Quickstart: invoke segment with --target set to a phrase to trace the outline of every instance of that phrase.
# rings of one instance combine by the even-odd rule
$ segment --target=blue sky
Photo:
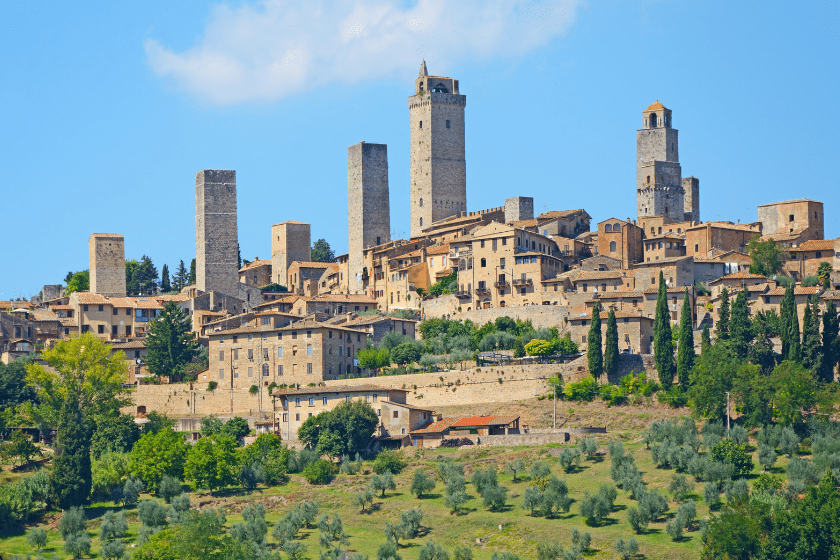
[[[534,196],[536,210],[584,208],[597,220],[635,215],[635,134],[644,108],[657,99],[673,111],[673,125],[680,130],[682,174],[700,177],[702,219],[755,221],[757,204],[805,196],[826,202],[826,238],[840,236],[838,211],[839,2],[612,1],[608,2],[425,1],[415,2],[242,2],[223,4],[196,1],[78,2],[3,0],[0,6],[0,168],[4,233],[0,251],[0,299],[34,295],[44,283],[60,283],[68,271],[87,269],[87,239],[93,231],[125,235],[127,259],[149,254],[159,268],[194,258],[194,175],[203,168],[237,170],[239,237],[243,258],[270,257],[270,225],[290,219],[311,222],[313,240],[325,237],[339,254],[347,249],[346,148],[362,140],[388,144],[392,231],[404,236],[408,228],[408,102],[422,57],[433,74],[455,77],[466,95],[468,207],[473,210],[502,205],[506,196]]]

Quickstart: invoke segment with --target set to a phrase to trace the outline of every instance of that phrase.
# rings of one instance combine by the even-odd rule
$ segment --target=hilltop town
[[[679,139],[671,111],[658,100],[642,111],[637,138],[636,218],[608,218],[594,225],[586,209],[556,209],[535,215],[534,197],[515,192],[498,207],[468,211],[465,151],[465,99],[455,78],[429,75],[424,61],[408,101],[411,128],[410,239],[391,239],[387,145],[364,142],[348,147],[348,251],[331,262],[313,262],[310,224],[288,219],[265,228],[271,239],[271,256],[239,266],[236,171],[204,169],[195,176],[196,242],[194,282],[174,291],[127,297],[124,237],[115,233],[92,233],[89,239],[89,290],[67,293],[62,285],[48,285],[30,301],[3,302],[0,314],[0,346],[4,363],[54,345],[56,341],[90,333],[125,353],[137,416],[156,410],[183,419],[185,431],[195,428],[189,419],[199,415],[242,416],[291,440],[305,418],[349,397],[379,401],[384,412],[407,420],[380,427],[380,437],[415,445],[436,418],[435,406],[503,401],[540,395],[546,388],[523,378],[540,377],[541,365],[525,363],[504,394],[463,390],[456,396],[435,386],[448,383],[438,374],[414,375],[410,392],[403,378],[368,379],[377,373],[360,362],[358,353],[392,333],[419,340],[418,322],[439,318],[469,322],[478,327],[504,317],[528,323],[535,329],[556,329],[585,353],[593,309],[615,310],[620,353],[644,360],[652,351],[659,276],[664,280],[671,323],[677,326],[687,297],[694,330],[716,326],[723,292],[747,291],[750,314],[779,312],[786,287],[792,284],[799,315],[813,297],[821,305],[840,299],[840,240],[824,240],[824,203],[803,199],[759,204],[755,215],[738,222],[702,222],[699,178],[684,176],[679,160]],[[161,377],[147,367],[145,339],[149,326],[170,301],[186,312],[208,356],[206,366],[187,383]],[[749,244],[768,242],[777,247],[783,258],[771,275],[756,271]],[[460,370],[476,356],[466,355],[458,367],[423,367],[425,371]],[[313,406],[304,417],[292,411],[302,400]],[[473,380],[479,388],[482,375],[473,370]],[[495,358],[504,360],[505,343]]]

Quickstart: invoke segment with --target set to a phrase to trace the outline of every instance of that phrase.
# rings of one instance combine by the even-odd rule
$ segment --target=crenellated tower
[[[643,128],[637,131],[637,215],[639,220],[652,216],[666,216],[675,221],[683,221],[685,217],[685,205],[679,157],[678,130],[672,128],[672,112],[657,101],[643,112]]]

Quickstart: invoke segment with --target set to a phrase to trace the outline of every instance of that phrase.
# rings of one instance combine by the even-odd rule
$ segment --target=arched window
[[[484,258],[482,258],[480,262],[480,266],[483,268],[486,267],[486,259]]]
[[[621,225],[619,224],[614,224],[613,227],[613,231],[616,232],[620,232],[621,230]]]
[[[651,128],[656,128],[657,124],[657,115],[654,113],[653,112],[650,116],[650,122]]]
[[[612,225],[610,224],[606,224],[604,230],[605,228],[605,232],[611,232],[612,230]]]
[[[419,206],[422,207],[423,207],[424,203],[423,205],[423,200],[421,197],[419,200]]]
[[[419,224],[422,228],[423,224],[423,220],[422,216],[419,220]]]
[[[616,250],[616,243],[615,241],[611,241],[610,244],[610,252],[615,252]]]

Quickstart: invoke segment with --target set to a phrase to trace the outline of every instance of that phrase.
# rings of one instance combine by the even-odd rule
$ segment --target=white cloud
[[[224,4],[214,7],[199,43],[184,52],[174,52],[156,40],[146,40],[145,47],[148,63],[156,75],[171,81],[176,87],[210,104],[219,105],[275,101],[325,84],[338,83],[347,84],[416,72],[422,57],[426,59],[431,73],[442,73],[457,60],[517,56],[544,45],[565,31],[573,21],[579,0],[543,3],[517,0],[420,0],[409,8],[377,0],[310,1],[264,0],[258,3],[231,7]]]

